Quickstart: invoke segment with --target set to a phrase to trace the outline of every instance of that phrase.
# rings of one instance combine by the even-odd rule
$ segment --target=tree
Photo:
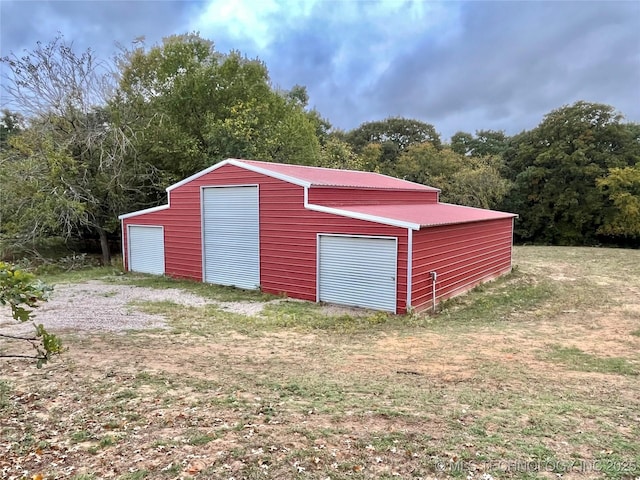
[[[520,240],[557,244],[593,244],[599,241],[597,232],[606,224],[607,196],[596,184],[596,180],[607,175],[609,169],[629,167],[636,164],[640,158],[640,146],[635,129],[622,122],[622,117],[611,106],[585,102],[578,102],[550,112],[534,130],[513,137],[505,154],[507,175],[515,182],[514,189],[505,201],[504,208],[519,213],[521,217],[516,224],[516,234]]]
[[[10,150],[4,153],[0,165],[0,177],[10,185],[11,195],[4,191],[3,218],[8,221],[11,231],[2,226],[5,240],[9,232],[15,242],[22,243],[52,235],[61,235],[66,238],[86,231],[100,240],[104,263],[110,262],[108,234],[118,230],[117,215],[143,203],[145,189],[155,190],[155,171],[150,165],[139,162],[132,147],[133,131],[129,123],[134,114],[127,105],[117,101],[115,75],[108,64],[96,60],[90,49],[78,54],[59,36],[47,44],[38,43],[36,48],[21,57],[12,54],[1,59],[10,69],[5,88],[13,102],[26,117],[27,127],[9,139]]]
[[[51,288],[41,282],[35,280],[33,276],[7,263],[0,262],[0,305],[6,305],[10,307],[12,316],[16,321],[24,323],[34,318],[32,308],[36,308],[40,302],[45,301]],[[41,323],[37,326],[34,322],[35,336],[28,337],[4,334],[0,334],[0,337],[27,342],[37,351],[34,355],[18,354],[0,352],[0,358],[28,358],[37,360],[37,367],[39,368],[54,356],[62,353],[63,349],[60,339],[55,335],[48,332]]]
[[[458,131],[451,138],[450,146],[453,151],[461,155],[467,155],[472,150],[472,146],[475,140],[472,134],[466,132]]]
[[[458,132],[451,137],[451,147],[453,151],[460,154],[473,157],[478,157],[490,155],[497,156],[501,156],[507,148],[508,144],[508,138],[503,131],[485,130],[477,130],[475,136],[465,132]]]
[[[19,113],[13,112],[7,109],[2,109],[2,119],[0,119],[0,151],[4,150],[8,148],[8,140],[10,136],[18,133],[23,129],[24,121],[23,117]]]
[[[471,159],[459,170],[452,175],[447,186],[443,187],[442,200],[447,202],[481,208],[491,209],[498,208],[505,197],[511,190],[512,182],[501,176],[500,167],[502,161],[500,157],[484,156]]]
[[[379,155],[376,165],[368,165],[368,168],[385,174],[394,175],[395,165],[401,154],[413,145],[428,143],[439,149],[441,145],[440,136],[432,125],[417,120],[401,118],[389,118],[382,121],[368,122],[364,123],[357,128],[347,133],[345,139],[357,154],[362,154],[369,145],[378,145]]]
[[[482,208],[494,208],[499,205],[511,187],[511,182],[501,176],[500,172],[502,161],[500,157],[493,156],[473,157],[466,157],[448,148],[437,149],[429,143],[410,146],[400,157],[396,165],[396,175],[402,178],[441,189],[440,199],[446,202]]]
[[[329,135],[324,141],[321,150],[320,161],[318,165],[324,167],[351,170],[366,170],[364,158],[355,154],[350,145],[339,138],[335,136]]]
[[[618,237],[635,238],[640,240],[640,161],[633,166],[622,168],[611,168],[605,177],[597,179],[596,183],[598,187],[612,203],[605,208],[604,222],[599,228],[598,233]]]
[[[228,157],[241,157],[289,163],[315,164],[319,158],[319,144],[315,133],[318,125],[306,110],[307,94],[304,87],[296,86],[289,92],[276,91],[271,87],[267,69],[261,61],[244,57],[236,51],[225,54],[216,51],[212,42],[194,34],[168,36],[161,44],[146,48],[143,44],[123,52],[118,60],[121,73],[120,98],[139,113],[138,130],[142,133],[135,144],[139,154],[168,174],[167,181],[179,180]]]
[[[347,134],[347,141],[353,146],[356,151],[361,151],[368,143],[383,143],[390,142],[396,145],[399,151],[403,151],[411,145],[427,142],[432,144],[438,149],[441,145],[440,136],[436,131],[434,126],[417,120],[397,117],[391,117],[382,121],[366,122],[361,125]]]

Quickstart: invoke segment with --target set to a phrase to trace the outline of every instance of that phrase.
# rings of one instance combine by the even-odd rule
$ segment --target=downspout
[[[407,313],[411,314],[412,290],[412,262],[413,244],[413,240],[412,229],[408,227],[407,232],[407,242],[408,246],[407,259],[407,290],[406,309]]]
[[[436,311],[436,296],[437,276],[437,272],[433,270],[430,274],[432,281],[432,312],[435,313]]]
[[[128,271],[128,267],[126,259],[127,254],[128,256],[128,251],[125,250],[125,230],[124,219],[121,219],[121,239],[122,255],[122,259],[123,269],[125,272]]]
[[[514,243],[515,227],[515,218],[517,217],[512,217],[512,236],[510,248],[510,273],[513,269],[513,247]]]

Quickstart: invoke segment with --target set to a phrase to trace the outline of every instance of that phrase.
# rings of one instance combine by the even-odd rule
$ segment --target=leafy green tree
[[[366,170],[365,165],[365,160],[360,156],[356,155],[350,145],[339,138],[331,135],[326,137],[321,147],[320,161],[318,165],[324,167],[351,170]]]
[[[2,117],[0,120],[0,152],[8,147],[8,140],[11,135],[19,133],[23,129],[24,120],[19,113],[12,112],[7,109],[2,109]]]
[[[467,155],[472,149],[472,145],[475,140],[472,134],[467,132],[457,131],[451,138],[450,146],[453,151],[461,155]]]
[[[139,114],[137,130],[143,133],[136,139],[136,150],[146,159],[168,174],[167,181],[179,180],[228,157],[241,157],[289,163],[314,164],[319,160],[320,149],[316,133],[318,126],[314,116],[305,110],[307,99],[305,87],[296,86],[289,92],[277,92],[271,86],[266,66],[261,61],[247,58],[236,51],[225,54],[216,51],[212,42],[194,34],[166,37],[161,44],[146,48],[143,44],[123,52],[119,59],[121,78],[119,88],[120,98]]]
[[[430,143],[438,150],[441,146],[441,140],[439,135],[432,125],[417,120],[395,117],[381,121],[369,122],[364,123],[357,128],[346,133],[345,139],[357,154],[362,154],[369,145],[377,145],[379,156],[375,165],[368,162],[368,168],[385,174],[394,175],[395,165],[401,154],[413,145]],[[371,161],[371,154],[373,150],[369,150],[368,155]]]
[[[23,271],[10,264],[0,262],[0,305],[9,305],[13,319],[22,323],[32,320],[33,316],[33,311],[41,302],[46,301],[48,292],[52,289],[36,279],[30,274]],[[37,351],[33,355],[8,353],[0,352],[0,358],[25,358],[36,359],[38,369],[54,356],[63,352],[63,347],[59,338],[55,335],[48,332],[43,325],[34,323],[35,336],[27,337],[0,333],[0,337],[12,340],[26,341]]]
[[[448,181],[448,185],[443,185],[442,200],[451,203],[490,209],[498,208],[512,187],[512,182],[502,176],[500,170],[501,159],[498,157],[485,156],[476,157],[465,163],[464,167],[454,173]]]
[[[500,157],[485,156],[481,157],[467,157],[448,148],[438,149],[428,143],[410,146],[400,157],[397,163],[395,172],[396,176],[412,181],[432,186],[441,189],[440,199],[445,202],[483,208],[494,208],[499,205],[511,187],[511,182],[501,176],[500,170],[502,161]]]
[[[114,73],[107,64],[99,62],[90,50],[78,54],[60,36],[47,44],[38,43],[37,47],[20,57],[13,54],[2,59],[11,72],[4,87],[13,101],[27,117],[27,126],[18,134],[12,135],[7,142],[11,148],[3,150],[0,160],[0,176],[4,184],[0,209],[3,221],[0,232],[4,240],[22,244],[53,235],[69,236],[87,234],[100,240],[104,263],[110,262],[108,235],[118,229],[117,214],[142,204],[145,188],[156,189],[154,179],[155,171],[152,166],[139,162],[132,147],[132,140],[135,135],[129,123],[136,115],[115,97]]]
[[[450,149],[439,149],[430,143],[417,144],[412,145],[404,152],[399,157],[393,173],[398,177],[411,181],[440,188],[454,173],[463,168],[465,160],[463,156],[456,153]]]
[[[598,232],[606,225],[607,196],[596,184],[597,179],[606,176],[610,169],[628,167],[636,164],[640,158],[640,144],[633,128],[622,122],[622,117],[611,106],[585,102],[578,102],[550,112],[534,130],[513,137],[505,155],[507,175],[516,182],[514,188],[505,200],[504,208],[521,214],[515,231],[520,240],[556,244],[592,244],[598,242]]]
[[[491,155],[494,156],[501,156],[507,148],[508,144],[508,138],[503,131],[485,130],[477,130],[475,136],[465,132],[458,132],[451,137],[451,149],[457,153],[468,156],[475,157],[479,157]]]
[[[417,120],[397,117],[391,117],[384,120],[364,123],[347,134],[347,141],[353,146],[356,151],[360,151],[365,146],[370,143],[382,143],[390,142],[396,145],[399,151],[403,151],[411,145],[428,142],[432,144],[438,149],[441,145],[441,139],[434,126]]]
[[[610,199],[611,204],[605,208],[605,215],[603,224],[599,228],[598,233],[611,236],[640,239],[640,161],[633,166],[622,168],[611,168],[605,177],[597,179],[597,187]]]

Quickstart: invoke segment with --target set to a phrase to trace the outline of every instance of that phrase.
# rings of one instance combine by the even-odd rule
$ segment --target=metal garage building
[[[287,295],[293,298],[365,307],[398,313],[423,310],[437,303],[511,270],[513,214],[441,203],[438,189],[378,174],[234,159],[228,159],[167,188],[168,204],[120,216],[123,235],[123,252],[126,270],[166,275]]]

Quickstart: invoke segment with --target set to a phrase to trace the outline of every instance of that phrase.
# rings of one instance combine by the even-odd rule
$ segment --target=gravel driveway
[[[94,280],[83,283],[56,285],[50,299],[35,311],[35,322],[41,323],[51,332],[69,329],[80,331],[120,331],[134,329],[161,328],[167,327],[163,316],[143,313],[129,303],[137,301],[149,301],[153,302],[168,301],[187,306],[203,306],[207,304],[214,304],[225,310],[246,315],[259,315],[266,302],[218,302],[195,295],[179,289],[156,289],[125,285],[113,285]],[[21,325],[13,320],[7,307],[1,307],[0,312],[0,333],[19,335],[33,333],[33,327],[30,322]]]

